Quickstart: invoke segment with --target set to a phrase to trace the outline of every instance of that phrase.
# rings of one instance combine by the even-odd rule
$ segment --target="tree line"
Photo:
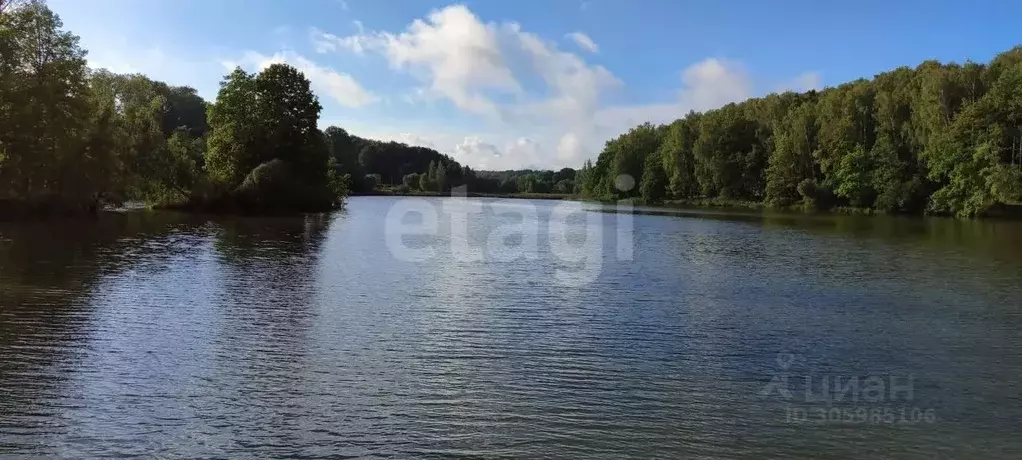
[[[352,193],[370,193],[382,186],[395,187],[404,192],[430,192],[445,193],[455,187],[464,186],[473,193],[492,194],[517,194],[542,193],[571,194],[575,192],[575,169],[565,168],[558,171],[540,170],[477,171],[432,148],[409,145],[392,141],[388,142],[366,139],[349,133],[342,128],[332,126],[325,130],[331,157],[341,169],[351,176],[350,187]]]
[[[140,200],[152,205],[179,205],[213,209],[300,210],[326,210],[338,204],[347,191],[343,173],[329,155],[325,135],[317,127],[321,107],[304,74],[287,65],[273,65],[254,75],[237,68],[222,80],[216,102],[205,102],[193,88],[172,86],[140,75],[119,75],[103,70],[89,69],[77,36],[62,29],[61,20],[41,0],[0,0],[0,215],[75,213],[94,211],[100,204]]]
[[[772,94],[700,113],[692,112],[668,125],[643,124],[607,142],[595,163],[588,161],[579,172],[579,189],[584,196],[601,199],[639,198],[652,203],[673,200],[753,201],[771,206],[812,208],[855,207],[887,212],[924,212],[965,217],[985,214],[1022,202],[1022,46],[996,56],[990,63],[944,64],[929,60],[914,68],[904,67],[820,91]],[[625,174],[633,180],[618,181]]]
[[[204,101],[193,88],[173,86],[138,75],[123,75],[88,68],[78,37],[62,29],[61,20],[40,0],[0,0],[0,216],[29,212],[88,212],[103,204],[138,199],[156,207],[170,205],[216,210],[326,210],[338,205],[347,193],[368,193],[379,187],[441,193],[464,184],[471,192],[500,194],[543,193],[574,194],[593,199],[640,198],[647,202],[713,200],[816,209],[851,207],[890,212],[924,212],[973,217],[1022,203],[1022,46],[1000,54],[987,64],[925,62],[914,68],[904,67],[821,91],[774,94],[687,116],[665,125],[642,124],[607,142],[595,162],[588,160],[581,169],[497,171],[476,171],[431,148],[360,138],[338,127],[318,128],[321,106],[306,77],[291,65],[275,64],[253,74],[238,68],[223,78],[215,102]]]
[[[574,189],[574,185],[551,183],[553,172],[522,172],[526,179],[480,174],[431,148],[359,138],[338,127],[318,128],[321,106],[306,77],[294,67],[277,63],[253,74],[238,68],[223,78],[215,102],[204,101],[193,88],[174,86],[136,74],[124,75],[88,67],[78,36],[62,29],[61,19],[41,0],[0,0],[0,216],[94,212],[101,205],[140,200],[151,206],[170,206],[217,211],[274,210],[321,211],[337,206],[348,192],[369,192],[380,185],[397,185],[412,190],[445,192],[462,184],[481,191],[516,193]]]

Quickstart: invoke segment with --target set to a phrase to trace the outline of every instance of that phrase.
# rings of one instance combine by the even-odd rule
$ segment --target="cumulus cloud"
[[[817,72],[806,72],[797,76],[790,81],[784,84],[778,88],[778,91],[792,91],[803,92],[811,90],[819,90],[822,86],[822,76]]]
[[[241,62],[225,62],[224,66],[229,69],[239,65],[260,70],[276,63],[285,63],[293,66],[304,73],[311,83],[314,90],[326,93],[337,102],[343,106],[357,108],[369,105],[379,101],[378,97],[363,87],[358,81],[348,74],[335,71],[327,67],[319,65],[305,57],[291,51],[283,51],[269,56],[254,52],[247,52]]]
[[[485,94],[486,90],[517,94],[521,88],[505,61],[498,42],[498,27],[493,24],[484,24],[464,5],[456,5],[432,12],[425,20],[417,19],[403,32],[396,34],[381,32],[365,39],[386,56],[392,67],[398,69],[408,69],[421,78],[434,95],[446,97],[458,107],[471,112],[492,115],[498,114],[497,105]]]
[[[540,144],[533,140],[525,137],[520,137],[506,142],[501,148],[497,145],[483,141],[479,136],[467,136],[454,147],[452,156],[460,162],[468,164],[474,168],[486,170],[498,170],[546,167],[548,162]]]
[[[752,83],[744,67],[735,62],[714,58],[709,58],[685,69],[682,75],[683,89],[681,95],[681,103],[692,110],[701,111],[716,108],[731,102],[736,102],[752,97]]]
[[[580,32],[574,32],[566,35],[573,41],[582,49],[586,51],[595,53],[599,51],[599,47],[587,34]]]
[[[492,169],[497,164],[501,162],[501,154],[495,145],[484,142],[477,136],[470,136],[464,138],[461,142],[454,147],[453,157],[472,165],[478,165],[479,168],[486,169]]]
[[[570,132],[563,135],[558,141],[556,152],[557,159],[563,164],[567,164],[578,159],[581,156],[585,154],[581,141],[576,133]]]
[[[514,22],[484,22],[463,4],[437,9],[398,32],[360,30],[355,35],[340,37],[313,29],[313,43],[319,52],[375,53],[385,57],[391,67],[415,76],[424,84],[405,99],[411,105],[426,99],[442,99],[469,115],[483,115],[477,119],[487,126],[488,133],[476,132],[449,133],[440,140],[428,133],[420,135],[418,145],[430,138],[430,145],[473,167],[488,169],[576,166],[598,154],[605,141],[642,122],[667,123],[693,110],[704,111],[756,95],[751,77],[740,62],[721,58],[708,58],[682,69],[674,98],[643,104],[610,105],[609,100],[625,84],[606,68],[591,63],[577,53],[563,49]],[[600,47],[581,31],[566,36],[584,53],[596,53]],[[806,73],[785,84],[795,89],[819,86],[818,74]],[[400,140],[410,137],[399,127],[390,134],[380,134],[375,138]]]

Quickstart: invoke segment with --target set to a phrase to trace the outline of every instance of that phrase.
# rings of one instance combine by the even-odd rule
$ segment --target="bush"
[[[380,174],[368,174],[364,176],[364,185],[365,189],[369,191],[374,190],[381,184],[382,180]]]
[[[334,194],[326,180],[309,182],[295,175],[292,167],[284,160],[276,159],[259,165],[250,172],[234,193],[239,205],[246,210],[289,211],[323,211],[332,208],[336,201]]]
[[[819,186],[814,179],[806,179],[798,184],[797,189],[798,193],[802,196],[804,206],[808,209],[824,209],[830,206],[831,198],[831,193],[829,189]]]
[[[407,188],[411,189],[419,187],[420,183],[420,175],[416,173],[411,173],[406,175],[402,179],[402,184]]]

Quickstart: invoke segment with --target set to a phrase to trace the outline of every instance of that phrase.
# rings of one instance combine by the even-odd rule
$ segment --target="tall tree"
[[[79,45],[78,37],[63,30],[60,18],[40,2],[6,3],[0,16],[0,185],[0,195],[23,200],[59,200],[71,206],[87,206],[101,190],[101,176],[79,174],[84,170],[96,172],[106,169],[110,166],[96,163],[101,159],[90,157],[85,140],[89,131],[90,112],[85,52]]]

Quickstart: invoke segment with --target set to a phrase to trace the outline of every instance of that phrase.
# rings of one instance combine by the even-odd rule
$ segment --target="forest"
[[[88,213],[106,205],[140,200],[149,206],[216,211],[324,211],[340,205],[348,194],[370,194],[383,188],[402,194],[441,194],[463,185],[476,194],[554,194],[600,200],[635,199],[650,203],[742,204],[815,210],[841,208],[897,213],[925,213],[972,217],[1019,209],[1022,204],[1022,46],[1002,53],[986,64],[924,62],[914,68],[904,67],[820,91],[776,93],[700,113],[692,112],[667,125],[642,124],[607,142],[595,162],[587,161],[580,169],[497,171],[476,171],[431,148],[360,138],[339,127],[318,128],[321,106],[306,77],[294,67],[277,63],[253,74],[237,68],[222,79],[215,102],[204,101],[193,88],[173,86],[138,74],[124,75],[89,68],[78,39],[41,0],[0,0],[0,217]]]
[[[93,212],[101,205],[136,200],[155,206],[179,206],[218,210],[327,210],[340,203],[347,190],[344,178],[329,159],[326,139],[317,127],[321,107],[305,76],[289,65],[272,65],[255,75],[236,69],[222,80],[216,103],[205,102],[192,88],[171,86],[140,75],[120,75],[88,68],[78,37],[62,29],[61,19],[39,0],[0,0],[0,215],[69,214]]]
[[[371,193],[380,186],[398,187],[400,191],[443,193],[462,185],[481,193],[552,192],[570,193],[574,189],[573,174],[536,171],[497,174],[478,173],[431,148],[359,138],[336,126],[321,131],[317,125],[322,108],[305,75],[289,65],[274,64],[253,75],[239,68],[224,77],[215,102],[204,101],[193,88],[172,86],[139,74],[124,75],[89,68],[77,36],[63,29],[60,19],[42,0],[0,0],[0,217],[90,213],[105,205],[139,200],[149,206],[215,211],[324,211],[339,205],[348,193]]]
[[[349,186],[352,194],[369,194],[380,188],[389,188],[401,193],[429,192],[445,193],[458,186],[466,186],[467,191],[477,194],[550,194],[569,195],[575,192],[575,169],[564,168],[556,172],[547,170],[476,171],[431,148],[365,139],[348,133],[342,128],[332,126],[325,130],[331,157],[339,168],[351,177]]]
[[[635,198],[652,204],[667,201],[731,204],[738,203],[806,209],[848,208],[891,213],[927,213],[968,217],[1017,210],[1022,200],[1022,46],[997,55],[990,63],[944,64],[929,60],[914,68],[904,67],[820,91],[776,93],[700,113],[693,112],[667,125],[642,124],[607,142],[595,163],[588,161],[577,174],[581,195],[604,200]],[[632,176],[630,181],[618,181],[622,175]]]

